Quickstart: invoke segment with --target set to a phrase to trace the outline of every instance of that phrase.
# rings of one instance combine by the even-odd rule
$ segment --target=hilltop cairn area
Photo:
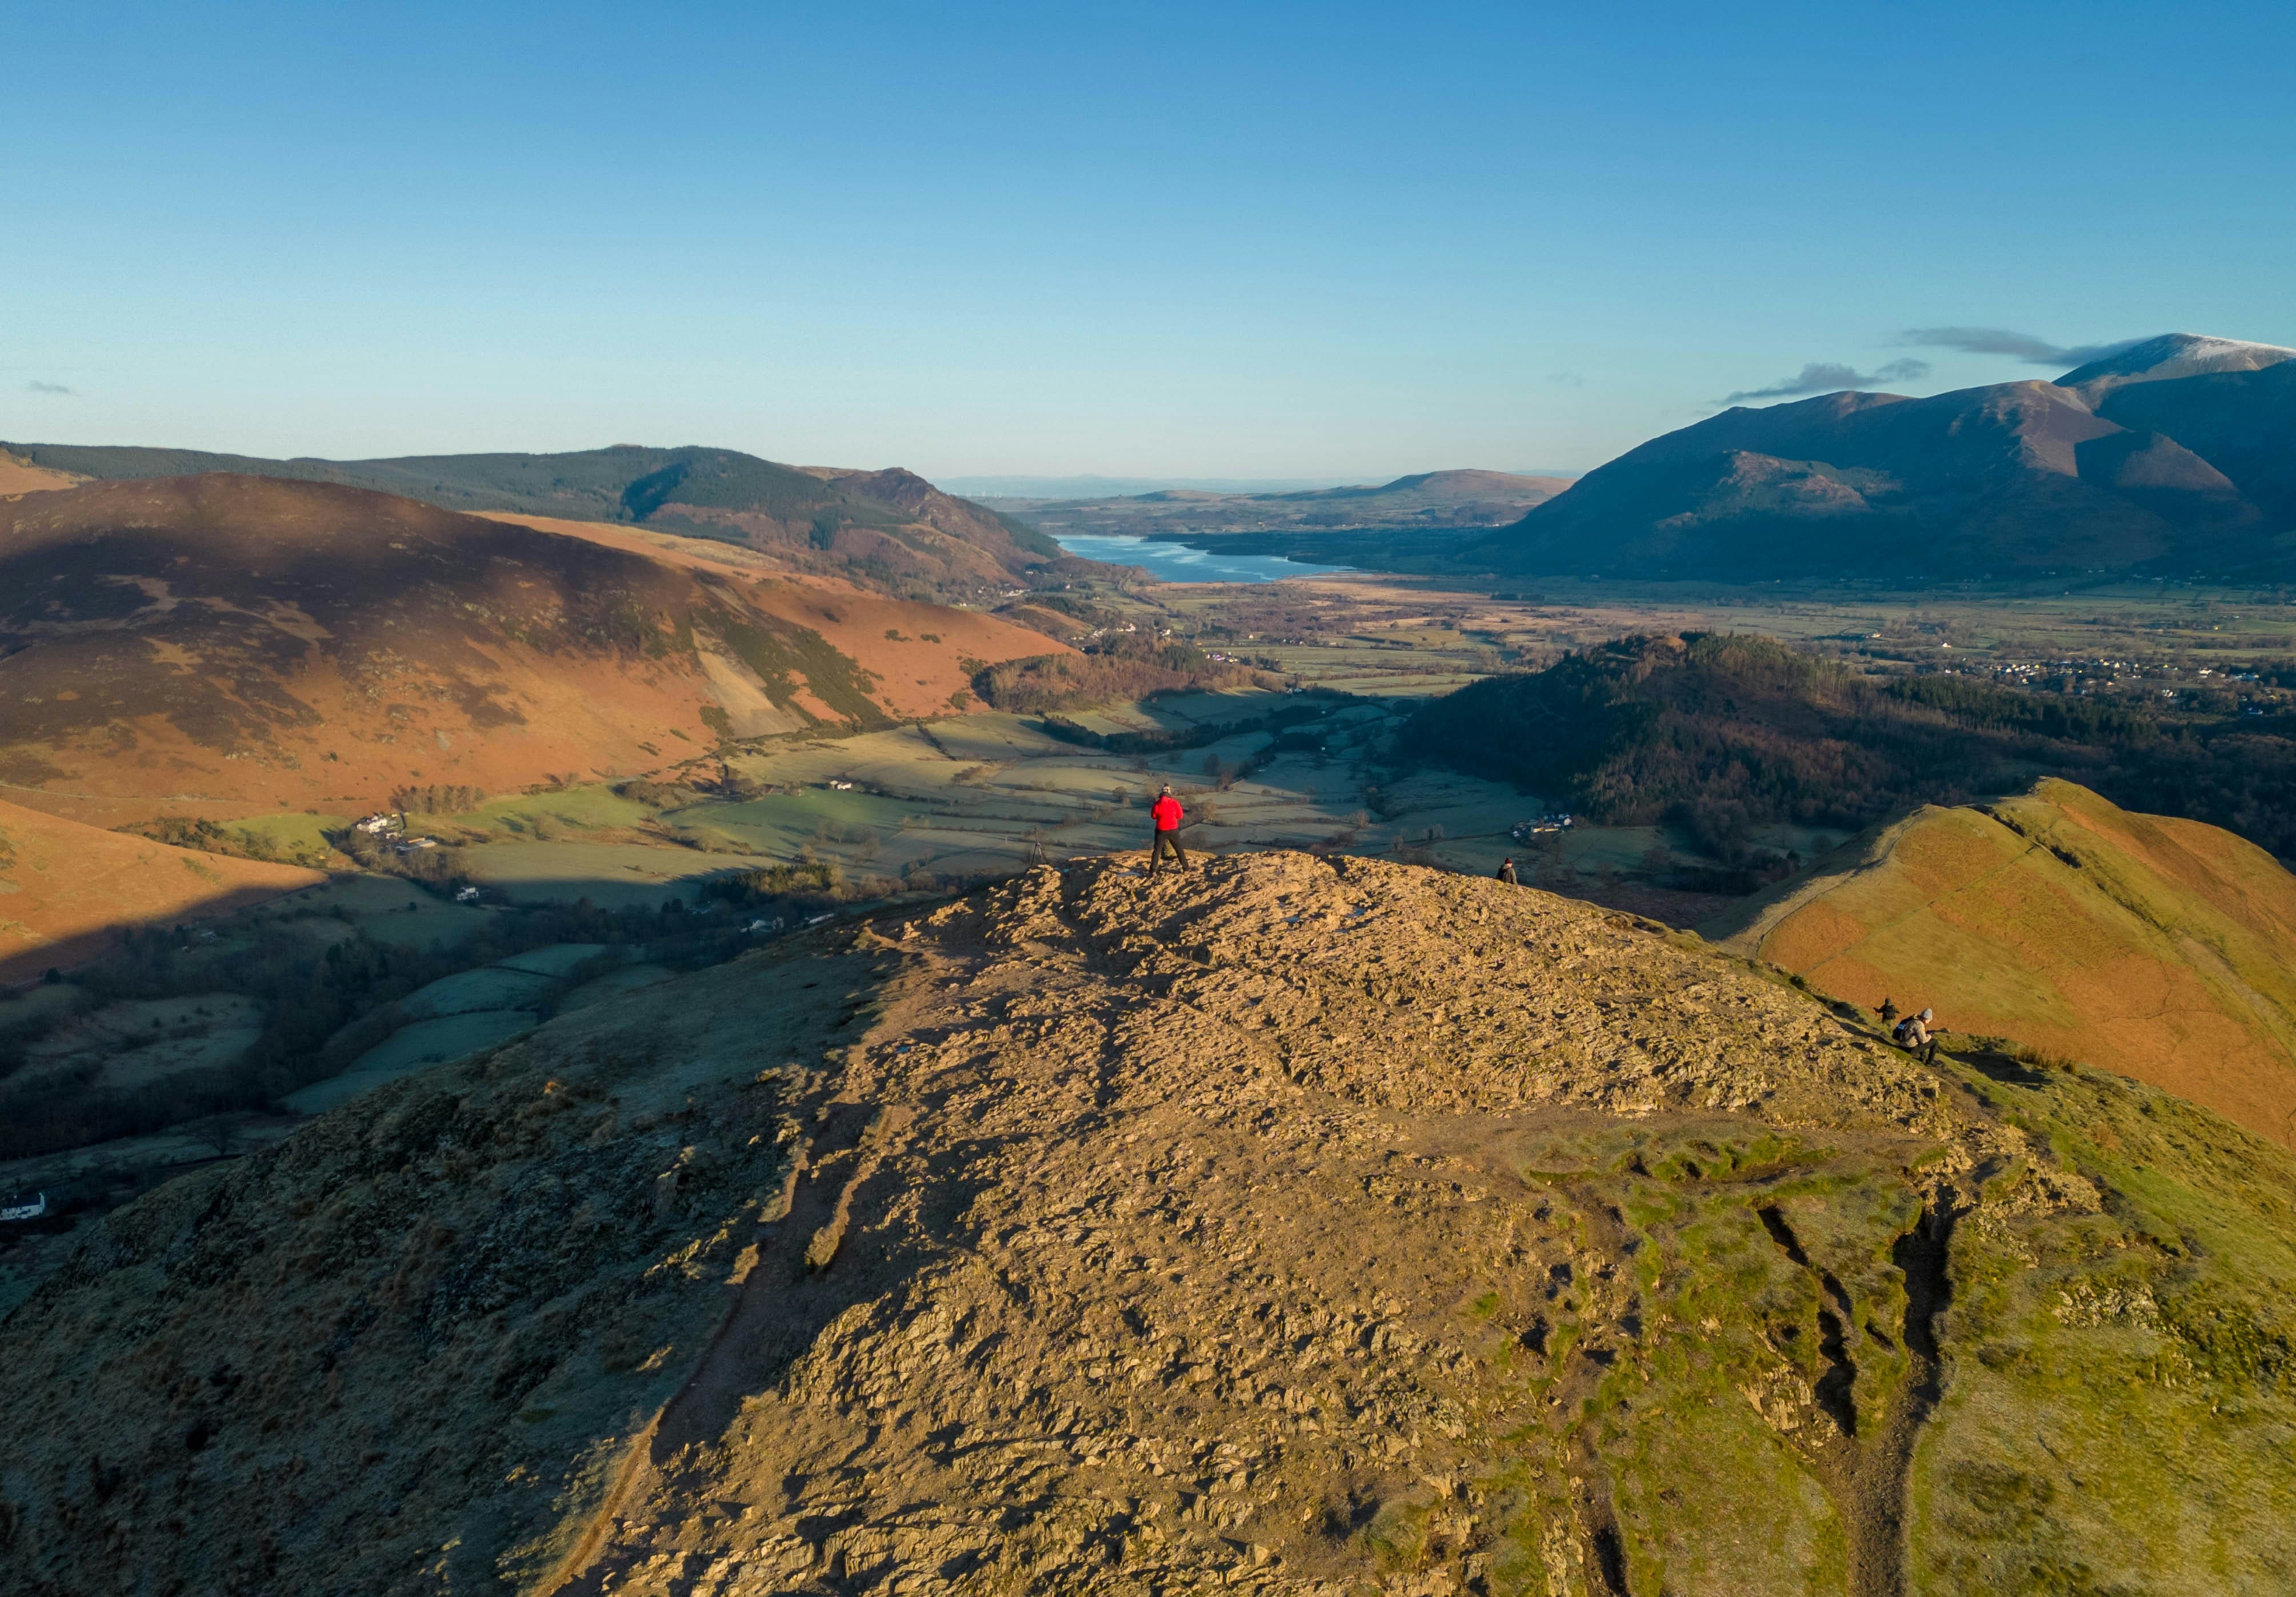
[[[1948,1056],[1926,1068],[1840,1010],[1680,934],[1543,893],[1375,861],[1268,852],[1149,882],[1128,859],[1048,867],[947,905],[830,927],[550,1024],[519,1043],[378,1090],[268,1150],[181,1179],[119,1212],[0,1330],[0,1585],[13,1592],[751,1593],[896,1592],[1721,1594],[2296,1590],[2296,1160],[2211,1115],[2117,1075]]]

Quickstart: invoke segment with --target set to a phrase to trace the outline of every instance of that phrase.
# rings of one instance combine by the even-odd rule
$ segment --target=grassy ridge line
[[[1898,838],[1933,807],[1926,806],[1860,832],[1811,864],[1808,873],[1741,901],[1696,929],[1708,942],[1756,948],[1773,927],[1808,902],[1835,889],[1846,877],[1857,877],[1884,867]]]
[[[653,505],[637,511],[627,497],[637,483],[656,487],[685,451],[629,447],[547,456],[508,454],[400,457],[341,461],[307,457],[279,459],[199,450],[142,447],[14,444],[4,446],[34,464],[96,480],[118,481],[223,472],[361,487],[414,498],[457,510],[500,509],[602,521],[638,521]],[[809,484],[812,502],[827,498],[818,482],[761,461],[756,463]]]
[[[2258,1134],[2296,1145],[2296,880],[2254,845],[2197,823],[2127,813],[2078,786],[2053,779],[1985,810],[1927,808],[1834,856],[1841,864],[1702,929],[1718,943],[1806,979],[1818,991],[1871,1008],[1891,996],[1903,1007],[1933,1006],[1954,1031],[2006,1037],[2051,1055],[2078,1058],[2202,1102]]]
[[[219,913],[324,881],[320,872],[292,865],[235,859],[109,832],[0,801],[0,982],[32,981],[50,967],[76,966],[117,941],[124,926],[135,921],[176,921]]]

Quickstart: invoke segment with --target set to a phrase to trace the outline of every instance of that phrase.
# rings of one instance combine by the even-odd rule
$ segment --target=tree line
[[[390,809],[405,814],[455,814],[475,810],[484,802],[485,794],[480,787],[466,785],[447,784],[402,786],[391,793]]]

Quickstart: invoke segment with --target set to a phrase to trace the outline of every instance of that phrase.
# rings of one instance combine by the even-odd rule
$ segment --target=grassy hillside
[[[1955,1031],[2005,1036],[2052,1055],[2078,1059],[2173,1091],[2284,1145],[2296,1146],[2296,877],[2254,844],[2203,824],[2127,812],[2072,783],[2045,779],[2030,794],[1982,808],[1927,809],[1844,851],[1850,859],[1703,930],[1741,951],[1806,978],[1816,990],[1873,1008],[1889,996],[1904,1010],[1932,1006]]]
[[[81,479],[69,473],[32,465],[0,448],[0,498],[11,498],[28,492],[51,491],[73,486]]]
[[[276,810],[357,814],[406,785],[506,789],[646,771],[701,755],[724,739],[885,724],[897,716],[946,710],[979,663],[1045,653],[1046,638],[992,617],[868,593],[830,580],[791,580],[771,566],[709,560],[660,535],[597,526],[594,535],[461,515],[408,500],[338,485],[219,474],[194,478],[100,482],[0,502],[0,775],[27,803],[115,826],[167,812],[226,817]]]
[[[76,965],[115,940],[124,924],[177,922],[227,910],[324,880],[320,873],[290,865],[219,856],[98,829],[0,801],[0,984],[28,980],[50,967]]]
[[[269,1148],[182,1179],[117,1212],[0,1329],[0,1421],[15,1443],[0,1486],[0,1584],[35,1593],[109,1587],[398,1593],[919,1590],[1762,1595],[2280,1591],[2295,1577],[2296,1158],[2171,1096],[2090,1069],[1998,1082],[1950,1057],[1927,1069],[1780,983],[1581,903],[1378,862],[1276,853],[1149,884],[1113,863],[1046,869],[941,907],[800,935],[726,965],[561,1016],[522,1041],[377,1091]]]
[[[2022,789],[2044,773],[2081,781],[2128,807],[2225,826],[2283,857],[2296,857],[2296,745],[2284,720],[2156,710],[2147,702],[2026,691],[1948,675],[1873,678],[1758,637],[1694,633],[1677,638],[1632,638],[1580,651],[1545,671],[1480,681],[1429,705],[1407,730],[1404,746],[1417,756],[1520,785],[1608,824],[1677,826],[1703,849],[1727,860],[1741,856],[1752,827],[1775,820],[1857,828],[1915,803],[1948,803]]]

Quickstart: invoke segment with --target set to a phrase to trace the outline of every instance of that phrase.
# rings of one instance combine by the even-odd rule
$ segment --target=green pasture
[[[608,951],[607,943],[561,943],[534,949],[498,960],[493,968],[535,974],[559,980],[570,978],[586,963]]]
[[[308,812],[284,812],[252,817],[231,823],[230,827],[260,839],[282,860],[307,859],[324,861],[332,854],[332,847],[324,835],[349,824],[350,817]]]
[[[402,1012],[417,1019],[431,1019],[489,1011],[536,1008],[556,982],[549,975],[497,966],[488,966],[444,977],[418,990],[401,1001]]]
[[[345,1071],[301,1089],[282,1100],[286,1107],[306,1115],[316,1115],[429,1065],[457,1059],[517,1037],[538,1024],[537,1015],[528,1010],[495,1010],[466,1013],[413,1022],[361,1057]]]
[[[643,803],[619,795],[611,784],[593,784],[541,792],[496,796],[472,811],[446,814],[409,813],[408,827],[418,833],[428,827],[459,828],[511,837],[545,840],[562,831],[583,831],[638,825],[654,813]]]
[[[461,849],[461,864],[472,879],[520,903],[572,902],[586,899],[602,909],[615,910],[635,905],[654,907],[674,898],[689,899],[700,879],[730,868],[771,863],[770,858],[756,852],[707,853],[672,844],[603,843],[562,837],[545,842],[491,841]]]
[[[375,939],[407,946],[455,945],[467,940],[493,912],[476,905],[456,905],[413,883],[391,877],[341,874],[324,883],[273,901],[250,918],[283,919],[303,909],[356,927]],[[325,934],[325,921],[305,922],[317,934]]]
[[[1439,772],[1414,778],[1404,812],[1390,821],[1364,821],[1362,747],[1391,729],[1393,712],[1376,706],[1256,691],[1183,694],[1068,718],[1103,735],[1180,734],[1194,745],[1134,755],[1054,738],[1034,718],[993,712],[840,738],[796,740],[727,753],[727,764],[758,795],[736,800],[710,797],[656,815],[598,786],[497,801],[458,820],[488,835],[460,852],[471,877],[521,901],[587,897],[607,906],[689,895],[700,879],[733,868],[799,859],[836,863],[852,878],[901,878],[919,869],[950,877],[1013,868],[1029,861],[1143,846],[1148,803],[1160,785],[1172,785],[1191,813],[1185,841],[1198,847],[1304,846],[1340,842],[1373,851],[1417,842],[1431,827],[1455,839],[1504,832],[1537,807],[1488,782]],[[1296,705],[1325,712],[1289,730],[1319,740],[1312,750],[1289,749],[1245,778],[1238,775],[1275,737],[1252,726],[1273,711]],[[642,842],[630,836],[636,820],[653,820],[681,841]]]

